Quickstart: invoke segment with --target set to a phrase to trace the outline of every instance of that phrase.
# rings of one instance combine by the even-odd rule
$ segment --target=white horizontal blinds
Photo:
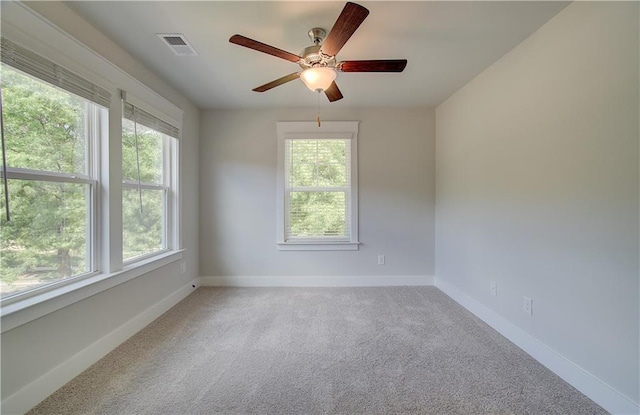
[[[317,239],[350,240],[349,206],[351,186],[350,165],[350,139],[286,139],[285,144],[285,161],[286,217],[285,229],[286,239]]]
[[[171,124],[127,102],[124,103],[124,116],[125,118],[136,122],[157,131],[175,138],[179,138],[179,128],[174,126]]]
[[[107,108],[109,107],[111,99],[111,95],[109,91],[42,57],[3,37],[1,39],[0,57],[2,62],[12,67],[42,80],[48,83]]]

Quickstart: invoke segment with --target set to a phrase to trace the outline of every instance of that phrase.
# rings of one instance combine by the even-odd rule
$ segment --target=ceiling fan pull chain
[[[317,93],[317,121],[318,127],[321,127],[320,114],[320,98],[321,90],[318,90]]]
[[[139,150],[138,138],[137,125],[137,109],[134,105],[133,109],[134,113],[133,117],[134,125],[135,148],[136,152],[136,161],[137,171],[139,200],[140,208],[140,213],[143,214],[142,194],[141,179],[140,171]]]
[[[0,84],[0,130],[1,140],[2,162],[2,172],[3,182],[5,201],[5,207],[6,219],[8,223],[10,220],[9,191],[8,186],[7,167],[6,156],[5,139],[4,128],[3,115],[2,92],[2,88]]]

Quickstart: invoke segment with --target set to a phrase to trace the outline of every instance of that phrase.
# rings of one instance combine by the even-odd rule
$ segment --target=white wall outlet
[[[385,256],[383,255],[378,255],[378,257],[377,261],[378,265],[384,265],[385,263]]]
[[[490,286],[491,295],[493,296],[497,296],[497,282],[495,281],[491,281]]]
[[[523,299],[523,311],[530,316],[532,316],[532,299],[528,297],[524,296]]]
[[[180,271],[181,275],[184,275],[186,272],[186,262],[182,262],[180,265]]]

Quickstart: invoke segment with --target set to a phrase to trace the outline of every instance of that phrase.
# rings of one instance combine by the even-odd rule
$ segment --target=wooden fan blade
[[[297,62],[302,58],[299,56],[288,52],[263,43],[246,37],[241,35],[236,34],[232,36],[229,40],[229,42],[251,49],[255,50],[274,56],[293,62]]]
[[[343,96],[337,85],[334,80],[330,86],[329,88],[324,91],[329,101],[332,102],[339,100],[343,98]]]
[[[254,87],[253,91],[258,92],[264,92],[278,86],[294,80],[299,78],[299,73],[292,73],[263,85],[255,88]]]
[[[332,56],[336,55],[369,14],[369,10],[364,7],[354,3],[347,2],[344,8],[323,43],[321,49],[323,53]]]
[[[339,62],[336,66],[343,72],[402,72],[405,68],[407,64],[407,60],[404,59],[400,60],[369,60],[347,61]]]

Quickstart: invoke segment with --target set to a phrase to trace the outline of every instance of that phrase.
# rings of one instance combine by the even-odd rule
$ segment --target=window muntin
[[[1,276],[0,296],[5,298],[88,274],[94,267],[97,181],[93,172],[97,157],[93,152],[97,138],[95,125],[106,116],[106,110],[87,100],[2,64],[3,115],[7,164],[7,176],[12,217],[9,223],[3,215],[0,221],[0,256]],[[6,202],[3,192],[0,202],[3,213]]]
[[[123,188],[123,261],[134,261],[168,249],[168,227],[170,212],[170,172],[172,143],[173,138],[146,126],[125,118],[123,122],[122,144]]]

